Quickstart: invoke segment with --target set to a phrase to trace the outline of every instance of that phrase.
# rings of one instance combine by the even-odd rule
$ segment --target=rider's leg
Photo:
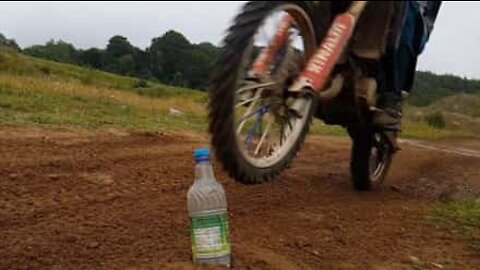
[[[416,69],[418,53],[423,36],[423,26],[421,17],[418,6],[415,1],[407,1],[406,7],[405,20],[401,33],[400,41],[398,46],[392,46],[388,49],[387,53],[382,62],[382,70],[383,74],[379,74],[380,90],[380,97],[378,103],[379,111],[374,114],[374,124],[385,129],[398,131],[401,129],[402,109],[402,91],[410,92],[413,86],[413,81]]]

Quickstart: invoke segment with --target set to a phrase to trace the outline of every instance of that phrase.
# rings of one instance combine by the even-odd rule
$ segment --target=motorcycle
[[[338,125],[346,129],[353,142],[350,166],[353,185],[357,190],[368,190],[379,186],[383,183],[395,153],[398,149],[396,142],[397,133],[372,126],[372,117],[377,108],[378,92],[385,78],[382,65],[395,24],[398,5],[395,1],[252,1],[245,5],[228,30],[220,56],[212,73],[209,107],[209,128],[215,153],[225,169],[233,179],[244,184],[261,184],[276,178],[291,165],[309,132],[309,127],[315,117],[328,125]]]

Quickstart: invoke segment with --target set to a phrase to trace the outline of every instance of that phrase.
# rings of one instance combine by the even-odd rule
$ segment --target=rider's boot
[[[394,152],[401,150],[399,146],[397,141],[398,135],[402,128],[402,122],[403,112],[402,114],[403,97],[399,97],[393,94],[388,93],[383,95],[378,105],[378,110],[375,111],[373,117],[373,125],[377,128],[383,130],[385,134],[389,140],[393,148]],[[406,98],[406,92],[405,95]]]
[[[401,132],[403,111],[402,108],[403,102],[402,97],[398,97],[396,94],[390,93],[385,93],[381,98],[377,106],[379,108],[374,112],[373,119],[373,125],[378,128],[388,131]]]

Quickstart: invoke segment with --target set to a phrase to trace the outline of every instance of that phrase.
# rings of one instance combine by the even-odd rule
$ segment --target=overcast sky
[[[166,30],[173,29],[181,32],[193,42],[209,41],[218,44],[225,30],[243,2],[235,2],[0,2],[0,32],[17,41],[21,47],[37,44],[42,44],[51,39],[61,39],[72,43],[79,48],[97,47],[104,48],[108,39],[112,36],[118,34],[128,37],[131,43],[142,48],[147,47],[153,37],[161,36]],[[444,1],[434,32],[424,54],[420,59],[419,69],[433,71],[437,73],[450,73],[480,79],[480,2],[458,2]]]

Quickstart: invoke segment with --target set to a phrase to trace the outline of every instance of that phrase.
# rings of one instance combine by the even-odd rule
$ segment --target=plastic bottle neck
[[[196,164],[195,177],[195,181],[210,181],[214,182],[216,180],[215,179],[213,171],[210,160],[197,160]]]

